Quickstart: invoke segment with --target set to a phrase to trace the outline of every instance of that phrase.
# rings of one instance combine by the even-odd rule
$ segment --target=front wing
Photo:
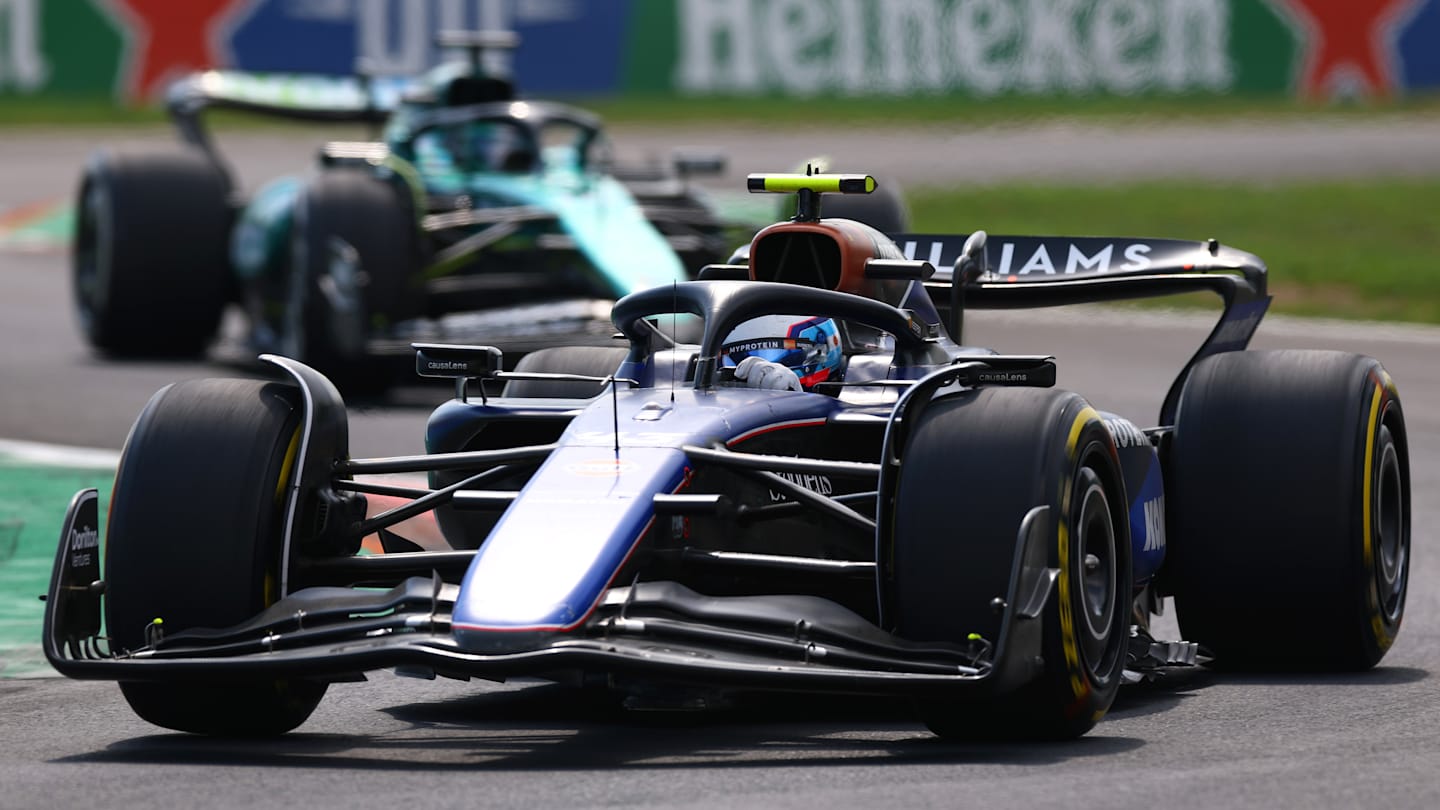
[[[1039,617],[1055,574],[1043,564],[1042,521],[1029,522],[1022,532],[999,642],[917,643],[899,639],[838,604],[812,596],[708,597],[673,582],[648,582],[612,589],[587,621],[569,633],[511,634],[485,649],[460,643],[451,633],[451,611],[460,587],[437,578],[411,577],[387,591],[321,587],[297,590],[246,622],[230,628],[189,630],[165,635],[158,624],[145,648],[133,651],[109,650],[100,629],[103,587],[92,539],[98,516],[94,489],[77,494],[66,518],[47,601],[43,643],[50,665],[71,678],[132,681],[235,680],[276,677],[351,681],[369,670],[399,668],[461,678],[551,677],[568,672],[600,672],[659,682],[728,687],[902,695],[981,695],[1009,691],[1031,680],[1041,670]]]

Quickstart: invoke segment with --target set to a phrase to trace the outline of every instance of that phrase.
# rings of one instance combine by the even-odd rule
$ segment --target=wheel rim
[[[1084,632],[1081,645],[1092,672],[1101,673],[1111,639],[1117,606],[1116,594],[1118,587],[1116,536],[1110,508],[1103,484],[1093,469],[1087,467],[1082,469],[1077,489],[1078,505],[1075,522],[1077,559],[1081,562],[1077,569],[1079,612],[1083,617]]]
[[[1376,576],[1381,609],[1387,620],[1392,622],[1397,619],[1403,603],[1404,577],[1408,554],[1408,528],[1405,517],[1404,488],[1398,453],[1389,429],[1382,425],[1380,432],[1380,452],[1375,481],[1374,501],[1376,508],[1373,527],[1376,532]]]
[[[78,214],[74,262],[75,272],[74,289],[77,306],[87,329],[91,328],[99,310],[103,307],[106,291],[104,259],[111,251],[111,234],[108,196],[99,183],[87,183]]]

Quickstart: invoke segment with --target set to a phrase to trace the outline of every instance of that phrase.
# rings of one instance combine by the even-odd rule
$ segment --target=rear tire
[[[228,236],[234,216],[228,200],[229,179],[209,158],[196,150],[170,154],[97,156],[85,169],[78,196],[72,258],[72,288],[81,330],[92,347],[114,357],[187,356],[201,353],[215,337],[229,290]]]
[[[1410,551],[1408,450],[1400,399],[1387,373],[1375,359],[1347,353],[1316,351],[1244,351],[1208,357],[1192,370],[1180,399],[1171,453],[1169,550],[1163,576],[1175,598],[1178,622],[1186,638],[1207,647],[1218,667],[1249,670],[1354,671],[1375,666],[1394,641],[1403,617]]]
[[[307,185],[299,202],[295,224],[295,272],[304,274],[305,288],[297,357],[326,375],[344,395],[378,395],[393,383],[392,370],[369,354],[369,340],[400,321],[422,315],[423,292],[420,286],[420,241],[412,206],[396,186],[367,172],[353,169],[334,169],[323,172]],[[334,261],[337,249],[357,264]]]
[[[116,479],[106,544],[106,622],[113,649],[132,650],[145,645],[146,628],[158,618],[166,635],[190,628],[227,628],[249,619],[277,599],[286,490],[299,442],[300,410],[294,389],[277,383],[243,380],[197,380],[171,385],[152,397],[128,439]],[[309,717],[326,690],[326,683],[303,680],[219,680],[192,682],[120,682],[121,690],[136,714],[155,725],[193,733],[234,736],[276,735],[292,729]]]
[[[862,222],[886,234],[902,234],[910,231],[910,220],[909,211],[895,182],[888,182],[868,194],[829,195],[825,198],[821,210],[822,216],[826,218],[843,218]]]
[[[964,392],[930,404],[909,436],[895,486],[891,608],[896,634],[908,640],[965,643],[970,632],[996,643],[1001,619],[990,600],[1006,596],[1022,518],[1037,505],[1050,507],[1047,566],[1060,570],[1058,583],[1041,614],[1043,669],[1038,678],[1010,693],[978,699],[926,699],[919,704],[923,721],[939,736],[956,739],[1069,739],[1088,732],[1112,704],[1121,680],[1130,627],[1131,554],[1125,493],[1114,442],[1100,416],[1074,393],[1034,388],[994,388]]]

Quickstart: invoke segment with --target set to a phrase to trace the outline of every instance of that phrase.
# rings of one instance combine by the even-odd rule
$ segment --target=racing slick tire
[[[227,628],[251,618],[277,599],[286,493],[300,439],[301,407],[293,387],[263,381],[206,379],[177,383],[159,391],[146,406],[127,440],[113,491],[106,547],[106,622],[113,650],[137,650],[155,631],[170,635],[190,628]],[[177,682],[120,682],[121,690],[135,713],[152,724],[181,731],[222,736],[267,736],[286,732],[306,721],[327,689],[326,683],[306,680],[235,680],[220,678]]]
[[[894,487],[892,558],[882,574],[890,592],[885,603],[896,634],[909,641],[965,643],[972,633],[996,644],[1002,615],[994,600],[1006,598],[1023,519],[1037,506],[1050,508],[1044,531],[1046,565],[1060,573],[1041,614],[1041,665],[1035,677],[1012,691],[975,698],[926,697],[918,702],[922,720],[939,736],[950,739],[1067,740],[1087,733],[1111,706],[1123,676],[1131,619],[1131,549],[1124,485],[1114,441],[1099,414],[1075,393],[1038,388],[981,388],[934,401],[921,414],[906,441]]]
[[[1181,393],[1170,455],[1168,550],[1162,580],[1173,595],[1181,634],[1209,652],[1216,667],[1241,670],[1296,671],[1356,671],[1375,666],[1392,644],[1403,620],[1410,553],[1410,484],[1406,430],[1398,392],[1384,368],[1372,358],[1340,351],[1238,351],[1209,357],[1195,366]]]
[[[229,201],[229,181],[222,169],[197,150],[145,155],[98,154],[85,168],[78,193],[72,255],[72,289],[79,323],[87,341],[101,352],[114,357],[190,356],[202,353],[214,338],[230,291],[228,245],[234,214]]]
[[[544,348],[528,353],[515,364],[514,372],[578,374],[589,376],[605,376],[614,374],[629,354],[626,347],[586,346],[563,346]],[[504,388],[504,396],[530,398],[586,398],[598,395],[606,385],[600,382],[532,380],[510,380]]]
[[[822,216],[826,218],[843,218],[862,222],[886,234],[901,234],[911,231],[909,211],[897,186],[893,181],[888,181],[868,194],[842,194],[830,195],[825,198],[821,210]]]
[[[290,302],[302,310],[297,357],[323,373],[346,395],[374,395],[384,392],[394,380],[391,370],[370,355],[369,339],[399,321],[421,315],[423,295],[419,276],[421,247],[413,205],[398,186],[361,169],[343,168],[323,171],[306,185],[296,209],[294,237],[295,272],[304,273],[304,303]]]

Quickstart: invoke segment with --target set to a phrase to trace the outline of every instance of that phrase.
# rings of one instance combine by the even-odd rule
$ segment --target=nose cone
[[[620,452],[594,447],[566,447],[558,449],[533,477],[478,552],[464,580],[453,618],[453,631],[460,645],[476,651],[514,650],[542,644],[549,635],[578,627],[590,615],[653,521],[653,495],[675,491],[685,479],[685,454],[676,448],[622,447]]]

